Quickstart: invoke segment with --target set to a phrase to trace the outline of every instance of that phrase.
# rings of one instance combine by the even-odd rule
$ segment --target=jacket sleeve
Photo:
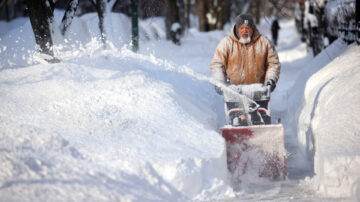
[[[281,66],[278,56],[274,46],[268,41],[267,46],[267,68],[265,78],[265,82],[270,79],[272,79],[276,84],[279,79]]]
[[[218,81],[225,83],[226,81],[226,75],[225,71],[228,57],[229,51],[229,39],[227,38],[225,38],[218,44],[213,57],[210,64],[210,69],[211,77],[217,80]]]

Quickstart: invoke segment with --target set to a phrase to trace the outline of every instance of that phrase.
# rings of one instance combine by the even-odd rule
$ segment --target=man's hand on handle
[[[266,86],[270,86],[270,89],[272,93],[276,87],[276,82],[275,84],[274,80],[270,79],[268,80],[267,80],[265,84]]]
[[[222,91],[221,87],[215,85],[214,88],[215,86],[215,90],[217,94],[222,95],[223,95],[223,91]]]
[[[273,92],[276,87],[276,82],[275,84],[274,80],[270,79],[265,82],[265,86],[270,90],[269,94],[270,96],[270,92]],[[234,91],[240,93],[244,89],[238,86],[242,86],[240,85],[231,85],[227,87]],[[222,87],[215,85],[214,87],[217,94],[222,95],[223,95],[223,91]],[[244,90],[246,91],[246,87]]]

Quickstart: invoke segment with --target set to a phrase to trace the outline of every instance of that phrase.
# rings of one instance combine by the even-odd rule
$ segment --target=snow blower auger
[[[256,175],[274,180],[278,180],[285,179],[287,175],[286,168],[286,153],[284,143],[284,131],[281,123],[271,124],[271,120],[269,107],[270,93],[270,88],[261,84],[252,84],[248,85],[232,85],[225,89],[223,95],[224,95],[225,111],[227,120],[227,124],[221,130],[221,135],[226,139],[227,161],[228,170],[234,175],[241,176],[250,172]]]

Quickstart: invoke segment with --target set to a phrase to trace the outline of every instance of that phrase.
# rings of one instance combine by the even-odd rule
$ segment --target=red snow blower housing
[[[269,107],[270,93],[270,88],[261,84],[252,84],[248,85],[231,85],[223,91],[227,124],[221,130],[221,135],[226,139],[227,161],[228,170],[233,174],[243,175],[249,172],[256,173],[260,177],[264,177],[272,179],[285,179],[287,175],[286,170],[286,153],[284,145],[284,132],[282,124],[272,124]]]

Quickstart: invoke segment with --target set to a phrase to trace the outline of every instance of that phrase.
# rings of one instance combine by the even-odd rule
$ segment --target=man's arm
[[[265,84],[270,80],[271,80],[276,84],[279,79],[281,66],[277,53],[274,46],[267,40],[267,62],[267,68],[265,78]]]
[[[215,51],[214,55],[210,64],[210,69],[211,77],[216,80],[225,84],[226,79],[225,72],[229,51],[229,39],[226,37],[219,43]]]

